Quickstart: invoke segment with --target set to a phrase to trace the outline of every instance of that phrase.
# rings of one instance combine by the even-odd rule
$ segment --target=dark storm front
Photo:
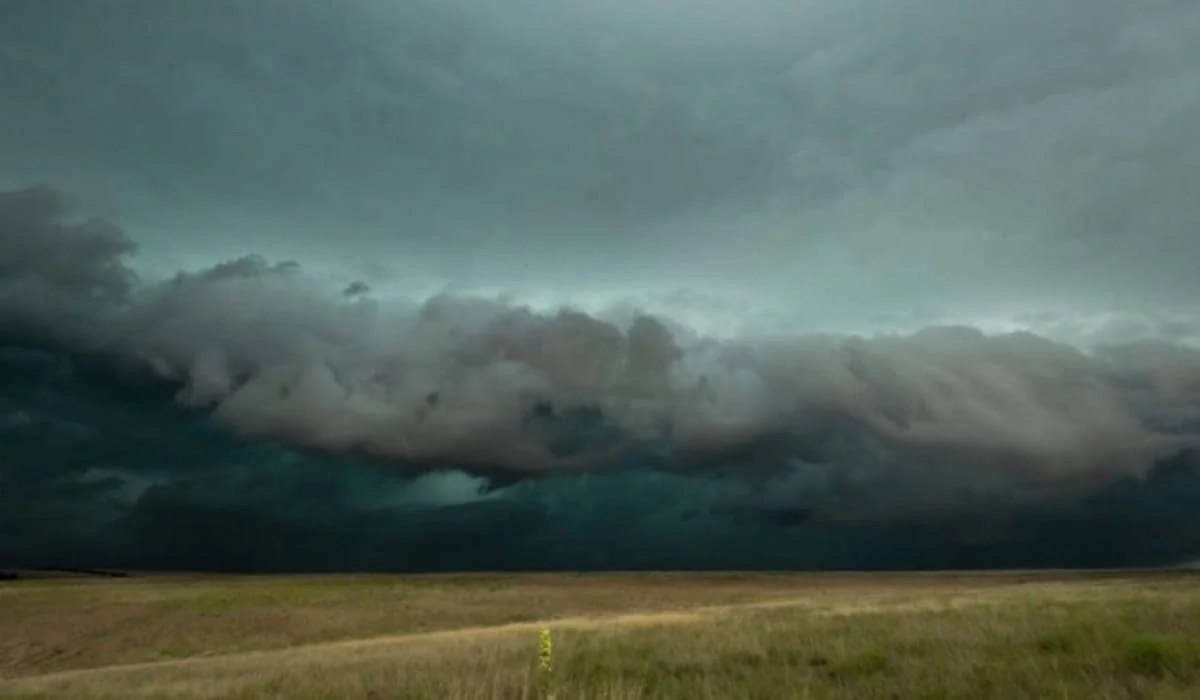
[[[1187,564],[1200,554],[1200,315],[1199,237],[1200,5],[1176,0],[817,1],[665,2],[248,0],[210,3],[0,1],[0,565],[237,570],[924,568]]]
[[[1159,466],[1145,482],[1130,478],[1067,502],[1035,507],[964,503],[962,510],[905,522],[824,523],[807,521],[790,510],[756,507],[754,489],[731,479],[630,470],[608,475],[559,476],[521,482],[489,494],[487,500],[456,505],[384,504],[382,494],[420,493],[422,484],[396,475],[384,465],[365,465],[354,460],[294,454],[230,439],[208,426],[205,416],[172,407],[167,401],[61,371],[53,378],[30,371],[30,354],[4,351],[5,382],[4,464],[0,548],[5,565],[242,571],[335,570],[686,569],[1085,567],[1174,564],[1194,554],[1200,542],[1200,522],[1191,506],[1200,496],[1200,462],[1188,454]]]
[[[766,349],[739,343],[686,348],[648,319],[624,329],[576,314],[539,316],[487,302],[437,300],[422,308],[399,345],[349,352],[335,343],[368,340],[381,308],[358,296],[312,306],[297,302],[296,268],[247,259],[142,288],[121,260],[133,249],[118,228],[98,221],[68,223],[50,189],[0,195],[0,240],[4,274],[3,441],[0,550],[7,565],[241,570],[306,570],[936,568],[1006,566],[1110,566],[1178,563],[1195,554],[1200,525],[1190,506],[1200,495],[1200,460],[1188,446],[1190,394],[1156,395],[1154,353],[1171,358],[1178,373],[1200,369],[1194,350],[1156,346],[1113,351],[1104,361],[1028,335],[990,337],[964,329],[942,329],[903,339],[828,339]],[[958,364],[959,400],[984,401],[1019,412],[1057,409],[1068,440],[1042,455],[1038,433],[973,433],[968,421],[953,440],[931,438],[918,428],[951,420],[948,406],[933,405],[920,375],[900,376],[922,353]],[[690,353],[716,352],[745,371],[801,373],[795,384],[775,382],[770,401],[731,415],[708,374],[679,397],[667,373]],[[452,341],[440,388],[413,395],[427,422],[410,424],[412,404],[391,404],[392,416],[355,408],[356,393],[399,401],[409,394],[380,392],[378,371],[407,356],[406,345],[444,346]],[[632,386],[580,377],[577,353],[565,367],[541,352],[573,338],[571,353],[597,352],[596,338],[612,340],[600,359],[642,372]],[[1061,402],[1064,391],[1091,403],[1103,398],[1137,428],[1117,452],[1092,450],[1095,414]],[[1060,377],[1060,392],[1033,391],[1028,406],[1007,406],[1008,396],[988,394],[982,371],[1007,358],[1010,375],[994,388]],[[488,344],[507,343],[505,372],[540,372],[539,382],[490,386],[488,395],[462,378],[494,361]],[[337,392],[315,392],[300,369],[314,357],[294,351],[303,338],[331,341],[322,365],[338,377]],[[836,400],[841,394],[802,374],[808,366],[826,376],[835,368],[871,392],[856,405]],[[241,319],[223,306],[234,291],[255,308],[252,344]],[[465,427],[474,435],[507,441],[492,451],[446,439]],[[711,412],[707,430],[696,430],[697,405]],[[355,334],[342,325],[347,312],[367,325]],[[314,433],[296,439],[295,420],[312,421]],[[409,431],[403,443],[383,439],[399,430]],[[480,414],[469,398],[497,412]],[[642,343],[640,364],[627,360]]]

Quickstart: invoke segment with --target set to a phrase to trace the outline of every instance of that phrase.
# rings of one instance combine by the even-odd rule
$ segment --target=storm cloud
[[[1191,190],[1200,162],[1189,128],[1200,114],[1200,11],[1184,2],[900,3],[677,3],[419,2],[65,3],[16,2],[4,5],[0,35],[0,317],[0,441],[0,561],[108,566],[243,569],[681,568],[1045,566],[1178,563],[1198,554],[1200,523],[1190,513],[1200,488],[1200,328],[1195,311],[1200,209]]]

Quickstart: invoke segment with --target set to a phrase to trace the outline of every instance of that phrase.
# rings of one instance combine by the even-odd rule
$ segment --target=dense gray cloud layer
[[[1030,305],[1087,309],[1187,304],[1196,296],[1197,208],[1191,185],[1200,169],[1192,128],[1200,113],[1200,9],[1185,1],[1064,0],[969,3],[934,0],[893,2],[614,2],[370,2],[56,3],[9,0],[0,30],[0,83],[4,91],[0,175],[11,186],[53,181],[132,229],[151,260],[234,257],[250,237],[260,253],[360,267],[370,258],[377,272],[500,286],[715,290],[821,322],[920,311],[967,314],[984,306],[1012,314]]]
[[[138,287],[124,261],[133,244],[110,223],[63,221],[60,198],[50,189],[34,189],[0,195],[0,274],[10,332],[92,356],[139,376],[176,384],[178,404],[213,409],[213,419],[246,437],[278,440],[295,447],[378,458],[412,474],[454,467],[501,479],[637,467],[697,474],[720,468],[751,475],[793,474],[801,499],[828,494],[810,481],[871,482],[870,503],[831,504],[883,519],[889,508],[956,508],[963,493],[997,492],[1010,501],[1059,495],[1146,473],[1159,461],[1200,445],[1200,349],[1155,342],[1108,346],[1089,353],[1027,333],[990,336],[966,327],[934,327],[909,336],[852,337],[790,334],[723,340],[705,337],[669,320],[640,313],[606,318],[566,308],[548,314],[500,300],[440,295],[416,304],[376,301],[361,283],[338,295],[327,293],[294,263],[272,264],[255,256]]]
[[[565,518],[560,501],[612,514],[621,489],[588,504],[587,477],[638,472],[651,518],[710,516],[777,523],[927,522],[1065,505],[1110,515],[1125,494],[1189,470],[1200,432],[1200,10],[1193,2],[903,0],[565,3],[546,1],[7,2],[0,5],[0,332],[14,348],[0,360],[13,383],[4,398],[3,431],[26,447],[50,433],[93,436],[0,470],[9,503],[136,503],[133,516],[87,509],[133,542],[174,511],[231,508],[287,520],[309,485],[369,479],[337,459],[374,459],[398,479],[456,468],[490,480],[493,489],[536,475],[552,486],[476,496],[474,481],[444,482],[481,520]],[[193,447],[211,420],[225,434],[300,450],[289,457],[247,456],[245,442],[217,442],[177,471],[118,456],[113,437],[145,417],[146,405],[174,406],[166,433]],[[457,532],[459,512],[387,515],[401,549],[414,545],[412,523],[439,522]],[[366,528],[360,494],[330,506],[329,533]],[[245,463],[278,491],[249,489],[262,500],[230,504]],[[700,519],[711,541],[745,536]],[[80,405],[123,406],[104,420]],[[733,474],[736,485],[712,486],[709,477]]]
[[[1200,351],[1159,341],[1125,344],[1087,353],[1028,334],[987,336],[967,327],[930,328],[910,337],[784,336],[715,340],[651,316],[601,318],[568,309],[547,314],[488,298],[439,296],[417,305],[378,302],[359,284],[334,295],[293,265],[245,257],[158,283],[137,283],[123,264],[132,244],[112,224],[63,221],[54,191],[38,188],[0,196],[0,329],[0,436],[7,455],[0,471],[0,561],[8,564],[243,570],[555,568],[862,568],[1000,566],[1101,566],[1174,563],[1200,552],[1194,505],[1200,491]]]

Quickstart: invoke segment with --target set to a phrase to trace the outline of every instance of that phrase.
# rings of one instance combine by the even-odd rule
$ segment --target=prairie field
[[[412,576],[259,576],[147,575],[118,578],[24,576],[0,583],[0,698],[256,698],[637,699],[936,698],[1195,698],[1200,682],[1200,573],[1182,571],[880,574],[503,574]],[[539,667],[538,640],[544,629],[552,639],[551,668]]]

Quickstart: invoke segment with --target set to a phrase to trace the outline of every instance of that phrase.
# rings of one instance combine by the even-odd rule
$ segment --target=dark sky
[[[388,566],[426,545],[419,569],[439,560],[422,527],[479,548],[497,521],[514,518],[549,540],[494,533],[512,548],[454,566],[555,562],[576,535],[611,548],[611,563],[651,530],[660,545],[638,562],[734,563],[746,541],[762,541],[778,566],[864,565],[853,549],[878,528],[906,527],[913,561],[939,561],[967,518],[994,548],[969,561],[1016,562],[1025,543],[1047,537],[1048,564],[1081,547],[1109,563],[1188,558],[1200,550],[1190,493],[1200,493],[1200,139],[1200,4],[1175,0],[608,0],[0,0],[0,439],[8,453],[0,482],[0,550],[133,553],[195,547],[179,566],[237,566],[238,519],[255,518],[265,541],[319,539],[331,557],[354,540],[366,548],[342,566]],[[1095,528],[1130,532],[1106,560]],[[889,561],[891,546],[869,549],[875,563]],[[846,554],[812,555],[812,541]],[[1179,538],[1145,556],[1168,532]]]

